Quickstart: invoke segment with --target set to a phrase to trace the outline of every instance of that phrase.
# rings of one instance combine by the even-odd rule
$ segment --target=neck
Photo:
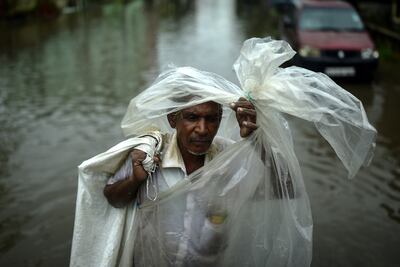
[[[182,156],[187,174],[188,175],[200,168],[204,165],[205,157],[205,155],[195,155],[186,150],[182,149],[178,141],[178,146]]]

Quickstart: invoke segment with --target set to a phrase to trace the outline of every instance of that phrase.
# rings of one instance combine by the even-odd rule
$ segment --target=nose
[[[208,131],[206,120],[203,118],[201,118],[198,122],[196,126],[196,132],[200,135],[207,135]]]

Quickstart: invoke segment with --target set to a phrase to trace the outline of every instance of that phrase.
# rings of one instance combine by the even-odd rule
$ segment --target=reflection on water
[[[82,161],[104,150],[122,139],[119,124],[129,100],[144,88],[167,64],[188,65],[220,74],[232,81],[236,80],[232,67],[243,41],[250,36],[277,36],[277,14],[266,7],[248,6],[230,0],[174,1],[154,1],[146,2],[137,0],[125,5],[109,4],[94,8],[86,13],[65,15],[51,21],[32,20],[0,24],[0,266],[64,266],[68,263],[72,232],[77,180],[76,166]],[[315,225],[313,266],[396,266],[399,241],[397,237],[400,232],[400,144],[397,119],[400,88],[397,63],[383,61],[376,80],[371,84],[343,84],[343,86],[362,100],[371,121],[380,133],[377,142],[376,155],[369,168],[362,169],[356,180],[346,180],[346,172],[327,143],[318,136],[312,125],[294,119],[290,120],[295,127],[293,134],[311,201]]]
[[[63,266],[68,262],[71,239],[76,189],[76,166],[83,160],[103,150],[121,138],[119,124],[129,99],[140,90],[156,70],[156,34],[154,30],[155,16],[146,16],[141,2],[135,2],[125,8],[121,6],[106,6],[87,14],[77,14],[61,17],[53,22],[31,21],[27,24],[13,25],[13,30],[7,31],[7,25],[2,25],[0,64],[1,78],[0,155],[1,164],[0,195],[1,214],[0,221],[0,266]]]

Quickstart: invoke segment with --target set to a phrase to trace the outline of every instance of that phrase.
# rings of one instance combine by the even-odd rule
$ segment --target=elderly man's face
[[[171,126],[175,128],[177,132],[178,145],[182,153],[187,152],[194,155],[202,155],[206,153],[210,146],[218,130],[221,119],[221,107],[216,102],[207,102],[183,110],[177,113],[173,119],[170,115],[169,119]]]

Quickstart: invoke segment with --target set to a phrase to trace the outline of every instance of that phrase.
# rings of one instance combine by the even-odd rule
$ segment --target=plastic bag
[[[219,154],[210,162],[169,189],[158,193],[157,201],[147,200],[138,208],[136,204],[120,210],[112,209],[100,194],[107,179],[116,169],[131,148],[141,143],[137,138],[133,138],[80,165],[80,176],[75,227],[80,234],[74,233],[71,266],[153,266],[309,266],[311,262],[312,246],[312,221],[309,203],[298,161],[294,152],[292,138],[289,126],[282,113],[286,113],[313,122],[323,137],[327,139],[348,170],[350,177],[354,176],[361,165],[371,157],[376,131],[368,122],[365,112],[360,101],[322,74],[295,67],[279,68],[282,63],[293,56],[294,52],[286,42],[254,38],[245,42],[234,67],[243,89],[217,75],[187,67],[171,69],[161,74],[153,84],[131,101],[121,125],[125,134],[135,136],[156,129],[162,132],[173,132],[166,120],[166,114],[197,104],[212,101],[222,104],[224,108],[223,116],[218,135],[238,141]],[[256,109],[259,128],[248,138],[241,140],[234,112],[229,109],[229,104],[244,96],[253,103]],[[100,224],[102,229],[101,235],[96,236]],[[90,249],[85,247],[93,236]],[[84,232],[91,222],[89,233]]]

